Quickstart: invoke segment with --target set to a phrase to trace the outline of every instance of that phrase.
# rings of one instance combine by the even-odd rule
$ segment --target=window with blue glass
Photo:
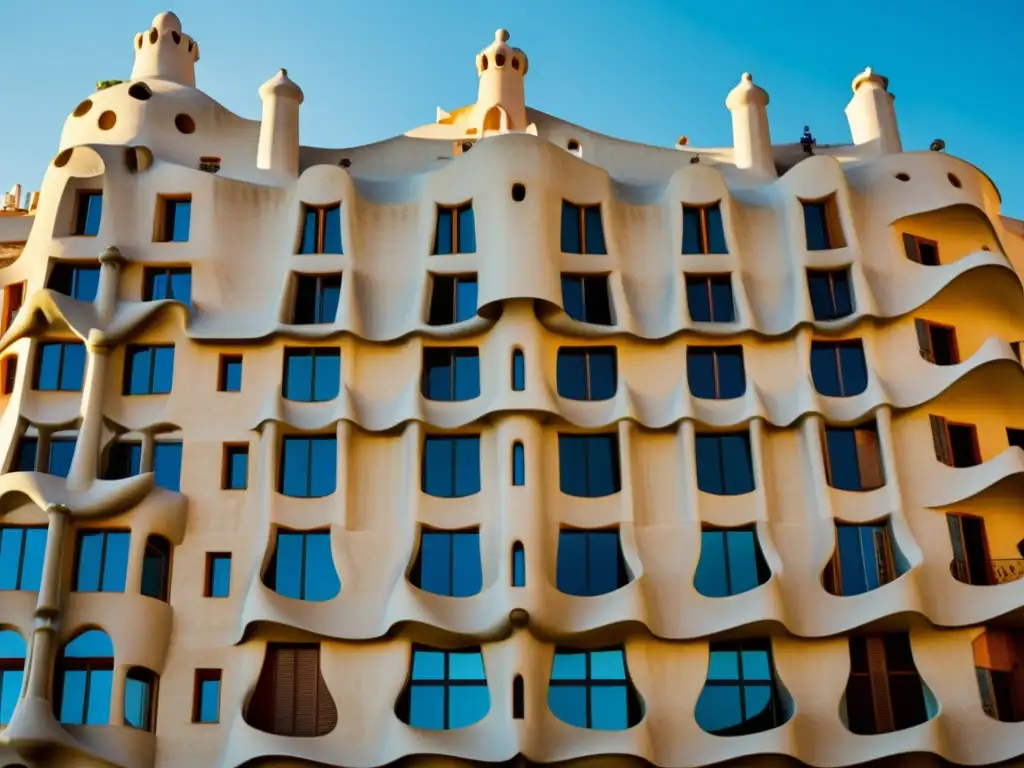
[[[41,391],[82,391],[86,361],[86,352],[84,344],[77,342],[47,342],[37,344],[33,381],[33,389]]]
[[[421,533],[418,554],[409,576],[411,583],[425,591],[441,595],[456,597],[467,597],[479,593],[482,587],[482,570],[478,529],[451,531],[423,529]]]
[[[38,450],[38,438],[32,437],[20,437],[15,450],[15,454],[9,471],[35,471],[37,462]]]
[[[518,541],[514,543],[512,550],[512,587],[524,587],[526,584],[526,575],[525,552],[523,544]]]
[[[53,475],[66,478],[69,473],[76,444],[76,438],[52,438],[49,443],[47,465],[47,473]]]
[[[701,491],[718,495],[738,495],[754,491],[754,483],[749,436],[747,432],[730,433],[696,434],[695,439],[696,466],[698,487]]]
[[[643,704],[629,677],[624,650],[621,646],[594,650],[581,650],[559,647],[555,651],[548,691],[548,705],[551,712],[561,721],[578,727],[599,730],[625,730],[639,723],[643,718]]]
[[[600,434],[559,434],[559,474],[560,490],[568,495],[583,497],[602,497],[619,492],[621,488],[618,436],[614,433]]]
[[[557,389],[559,396],[572,400],[595,401],[611,399],[615,395],[617,388],[617,356],[615,347],[563,347],[558,350],[556,369]]]
[[[285,437],[282,442],[282,452],[278,488],[279,492],[286,496],[306,498],[316,498],[330,495],[336,490],[337,464],[337,440],[335,435],[319,435],[307,437]]]
[[[694,586],[699,593],[707,597],[724,597],[740,594],[756,588],[769,580],[771,573],[761,551],[754,526],[726,529],[704,526],[702,530],[700,555],[694,579]]]
[[[57,262],[53,267],[47,285],[49,289],[82,301],[91,302],[95,300],[99,284],[100,266],[94,262],[86,263],[79,263]]]
[[[231,553],[207,553],[206,564],[206,576],[204,592],[205,597],[221,598],[229,596],[231,580]]]
[[[79,532],[77,543],[72,591],[81,592],[125,592],[130,538],[130,532],[113,530],[84,530]]]
[[[823,395],[835,397],[849,397],[863,393],[867,387],[867,369],[862,341],[858,339],[838,342],[813,341],[811,351],[811,374],[816,391]]]
[[[169,541],[164,537],[152,534],[147,539],[144,551],[140,594],[167,602],[169,594],[171,558],[171,546]]]
[[[242,385],[243,359],[242,355],[221,355],[219,359],[218,382],[218,391],[227,392],[240,392]]]
[[[139,474],[141,470],[142,445],[138,442],[122,441],[114,441],[108,450],[105,470],[102,475],[102,479],[112,480],[128,478]]]
[[[630,577],[621,549],[620,535],[617,528],[599,530],[576,530],[564,529],[559,532],[556,581],[558,590],[566,594],[577,596],[597,596],[612,592],[628,584]]]
[[[226,445],[224,452],[223,482],[222,487],[226,490],[241,490],[246,489],[247,485],[249,451],[248,445]]]
[[[190,234],[191,206],[191,196],[182,196],[168,197],[160,196],[158,200],[159,231],[156,241],[161,242],[185,242],[189,240]]]
[[[480,452],[480,435],[433,436],[426,436],[424,441],[421,488],[424,493],[437,497],[456,498],[472,495],[481,491]]]
[[[341,207],[339,203],[327,206],[303,205],[302,229],[299,250],[300,254],[342,254]]]
[[[335,323],[340,297],[342,276],[338,274],[331,275],[295,275],[295,298],[291,323],[297,325],[324,324]]]
[[[182,465],[182,443],[178,441],[157,441],[154,446],[153,467],[155,485],[173,491],[179,491]]]
[[[220,699],[222,673],[220,669],[196,669],[195,674],[192,723],[219,723]]]
[[[512,391],[525,391],[525,360],[523,351],[519,349],[514,349],[512,357]]]
[[[563,200],[561,227],[561,249],[563,253],[578,254],[607,254],[604,238],[600,204],[588,205],[578,205]]]
[[[682,208],[683,212],[682,254],[724,254],[728,252],[725,240],[720,204],[715,203],[711,205],[697,206],[683,204]]]
[[[131,345],[126,349],[123,388],[123,395],[169,394],[172,386],[174,366],[174,345]]]
[[[474,399],[480,395],[479,349],[467,347],[451,348],[433,348],[423,349],[423,370],[421,384],[422,395],[429,400],[452,402]]]
[[[104,631],[93,629],[81,633],[64,646],[56,665],[54,710],[62,724],[77,725],[109,725],[110,705],[113,679],[114,647],[110,638]]]
[[[825,426],[825,459],[827,482],[833,488],[850,491],[867,491],[882,487],[885,483],[884,473],[876,424],[873,421],[852,427]]]
[[[586,323],[605,326],[613,325],[611,305],[608,284],[608,274],[596,275],[592,274],[582,275],[563,274],[561,278],[562,297],[564,310],[572,319]]]
[[[313,347],[309,348],[286,348],[284,354],[283,395],[285,399],[303,402],[321,402],[331,400],[339,395],[341,383],[341,352],[339,347]]]
[[[433,275],[428,324],[435,326],[452,324],[471,319],[476,316],[478,300],[478,285],[476,276],[461,276]]]
[[[709,662],[706,682],[696,704],[695,716],[698,725],[706,732],[719,736],[739,736],[767,731],[784,724],[788,717],[784,700],[775,677],[770,641],[766,639],[753,639],[740,642],[714,642],[709,644]]]
[[[472,201],[462,205],[453,207],[443,206],[438,206],[433,254],[438,255],[444,255],[460,253],[476,253],[475,220]]]
[[[703,322],[726,323],[735,321],[735,303],[730,275],[687,275],[685,279],[688,309],[691,319],[695,322]]]
[[[13,629],[0,630],[0,725],[8,725],[20,695],[23,679],[26,654],[26,644],[23,638]]]
[[[687,376],[691,393],[694,397],[710,399],[729,399],[741,397],[745,394],[746,386],[742,346],[714,347],[696,347],[692,346],[687,349]]]
[[[39,590],[47,535],[47,527],[3,526],[0,530],[0,590],[21,590],[35,592]]]
[[[158,676],[150,670],[140,667],[134,667],[126,673],[124,695],[124,725],[143,731],[152,731],[155,723],[156,692],[158,683]]]
[[[832,270],[807,270],[808,287],[814,318],[821,321],[835,320],[851,315],[854,310],[853,300],[848,268]]]
[[[804,219],[807,249],[812,251],[838,248],[844,245],[835,196],[831,195],[825,199],[814,201],[801,201]]]
[[[334,564],[329,530],[319,530],[302,532],[278,529],[274,553],[264,577],[265,585],[278,594],[293,599],[316,602],[329,600],[338,595],[341,589],[341,583]]]
[[[168,300],[174,300],[191,307],[191,298],[192,276],[191,268],[186,267],[168,268],[147,268],[144,273],[143,301]]]
[[[514,441],[512,448],[512,486],[521,486],[525,485],[525,451],[523,443],[519,441]]]
[[[98,191],[83,191],[78,193],[75,223],[73,234],[83,236],[96,236],[100,228],[102,213],[103,193]]]
[[[400,720],[413,727],[428,730],[452,730],[467,727],[483,719],[489,711],[490,701],[482,652],[478,646],[454,650],[441,650],[418,645],[413,647],[409,679],[396,704],[396,714]]]
[[[826,590],[832,594],[844,596],[858,595],[875,589],[898,578],[900,571],[893,542],[891,525],[888,520],[882,523],[858,524],[836,523],[836,547],[832,558],[826,568],[823,579]]]

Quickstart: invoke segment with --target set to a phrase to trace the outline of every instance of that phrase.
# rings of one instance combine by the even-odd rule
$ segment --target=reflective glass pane
[[[330,532],[325,531],[305,533],[306,547],[305,572],[303,578],[303,589],[304,599],[308,601],[323,601],[331,599],[340,592],[341,584],[334,564],[331,546]]]
[[[275,590],[280,595],[294,599],[302,599],[303,573],[304,535],[295,533],[279,532],[277,538],[277,543],[274,562]]]
[[[559,474],[560,490],[569,495],[583,497],[588,496],[587,471],[587,445],[585,436],[561,434],[558,436],[559,452]]]
[[[421,536],[420,551],[420,587],[424,590],[435,594],[450,595],[452,588],[451,579],[452,537],[450,533],[444,532],[430,532],[424,531]]]
[[[592,350],[588,352],[589,362],[590,388],[589,399],[594,401],[610,399],[615,396],[617,388],[617,356],[614,348],[606,349]]]
[[[587,400],[587,384],[586,351],[582,349],[560,349],[557,356],[556,367],[556,377],[558,393],[561,397],[576,400]]]
[[[587,652],[557,651],[554,656],[551,676],[551,680],[586,680]]]
[[[283,441],[282,461],[280,485],[281,493],[287,496],[300,497],[306,497],[309,493],[310,453],[310,443],[308,439],[287,437]]]
[[[130,532],[107,532],[102,581],[100,591],[107,592],[124,592],[126,585],[130,538]]]
[[[513,453],[512,482],[513,486],[523,486],[525,483],[525,450],[522,443],[518,442],[513,444]]]
[[[724,469],[724,493],[729,494],[743,494],[754,490],[754,482],[751,459],[749,439],[747,433],[733,433],[721,435],[722,464]]]
[[[82,532],[79,537],[78,559],[74,591],[99,591],[102,563],[102,556],[105,533],[88,533]]]
[[[682,254],[697,254],[704,253],[702,231],[703,224],[700,207],[683,206],[683,231]]]
[[[839,376],[838,362],[835,345],[830,343],[813,343],[811,351],[811,372],[816,391],[823,395],[836,397],[841,396],[842,392]]]
[[[839,356],[843,382],[843,391],[846,396],[855,396],[865,391],[867,387],[867,370],[863,347],[861,343],[851,344],[847,343],[839,346]]]
[[[591,703],[591,728],[601,730],[623,730],[629,726],[628,715],[626,685],[620,686],[604,686],[594,687],[590,689]]]
[[[745,375],[742,352],[740,348],[730,348],[717,351],[717,357],[719,384],[719,398],[728,399],[740,397],[745,393]]]
[[[835,307],[835,313],[837,317],[843,317],[853,313],[853,301],[849,277],[847,270],[841,270],[834,273],[833,278],[833,291]]]
[[[482,566],[478,532],[458,532],[453,535],[452,550],[452,560],[454,588],[452,594],[456,597],[467,597],[479,593],[482,587]]]
[[[745,680],[760,681],[767,681],[771,680],[771,665],[770,656],[768,650],[742,650],[741,655],[743,677]]]
[[[517,544],[513,549],[512,578],[512,587],[522,587],[526,585],[525,558],[525,552],[521,544]]]
[[[60,379],[59,388],[64,391],[82,391],[83,383],[86,364],[86,352],[84,344],[71,343],[63,345],[64,356]]]
[[[708,597],[724,597],[729,594],[726,576],[725,549],[724,531],[709,530],[701,532],[701,546],[700,555],[694,579],[694,586],[699,593]]]
[[[687,351],[687,377],[691,394],[695,397],[704,398],[716,398],[715,384],[714,353],[711,348],[692,348]]]
[[[154,348],[153,353],[152,393],[157,394],[165,394],[170,392],[172,387],[174,358],[174,347],[167,346]]]
[[[182,464],[182,443],[175,441],[158,441],[154,447],[154,467],[155,483],[161,487],[173,491],[180,491],[180,484]]]
[[[573,531],[562,530],[559,535],[557,562],[556,582],[558,590],[566,594],[582,596],[588,594],[587,543],[587,532]]]
[[[55,391],[59,388],[60,372],[60,367],[63,350],[63,345],[59,343],[39,343],[36,359],[36,389],[42,391]]]
[[[593,595],[606,594],[615,590],[622,586],[620,579],[620,558],[619,539],[617,531],[588,532],[588,581],[586,594]]]
[[[20,695],[20,691],[23,680],[23,670],[4,669],[0,673],[0,725],[9,723]]]
[[[741,706],[739,685],[706,685],[702,691],[698,699],[695,712],[695,717],[699,726],[705,731],[713,733],[738,725],[744,720]]]
[[[832,487],[842,490],[860,490],[861,485],[854,433],[853,429],[843,428],[826,428],[826,441],[828,448],[829,467]]]
[[[49,451],[48,473],[60,477],[67,477],[70,469],[76,443],[75,439],[59,438],[61,439],[53,439],[50,444]]]
[[[601,212],[600,206],[587,206],[584,212],[585,226],[586,252],[589,254],[606,254],[606,247],[603,232]]]
[[[311,400],[313,396],[313,359],[311,350],[287,350],[285,358],[284,383],[283,392],[284,397],[289,400],[306,402]]]
[[[21,582],[20,589],[27,591],[39,591],[41,579],[47,536],[47,528],[29,528],[25,531],[24,554],[22,563]]]
[[[487,685],[473,685],[471,686],[453,686],[449,688],[449,704],[448,713],[449,721],[448,728],[453,729],[463,728],[482,720],[489,710],[489,695]]]
[[[861,594],[868,591],[869,587],[865,570],[865,559],[861,544],[860,527],[851,525],[837,526],[837,538],[842,584],[842,594],[848,596]]]
[[[566,253],[572,253],[577,254],[582,252],[580,208],[563,200],[561,224],[561,252]]]
[[[485,680],[486,678],[482,653],[478,651],[453,651],[448,654],[449,658],[449,680]]]
[[[756,537],[753,530],[734,530],[726,532],[726,544],[728,557],[730,594],[738,594],[756,588],[758,584],[756,549]]]
[[[476,279],[459,278],[456,284],[455,315],[455,321],[460,322],[475,317],[477,311],[478,293],[478,285]]]
[[[342,243],[342,237],[341,210],[340,206],[334,206],[324,210],[324,220],[323,253],[332,254],[340,254],[343,252]]]
[[[458,213],[458,246],[459,253],[473,253],[476,251],[475,218],[473,208],[469,205],[460,209]]]
[[[454,493],[454,443],[451,438],[433,437],[427,437],[424,442],[424,454],[422,470],[422,491],[430,495],[440,497],[452,497]]]
[[[445,688],[441,685],[412,685],[410,693],[410,701],[409,724],[417,728],[432,730],[444,730],[445,707],[444,702]]]
[[[302,221],[302,230],[299,253],[304,254],[312,254],[316,252],[317,246],[317,209],[310,207],[306,207],[304,213]]]
[[[125,681],[124,710],[124,720],[126,725],[137,729],[148,730],[149,726],[149,718],[151,689],[148,681],[127,677]]]
[[[451,209],[443,208],[438,208],[435,238],[435,244],[434,253],[440,255],[451,254],[453,247],[452,236],[453,232],[452,219],[452,213]]]
[[[711,280],[711,301],[713,309],[713,318],[715,322],[733,322],[735,318],[735,304],[731,281],[729,277],[718,277]]]
[[[481,489],[480,460],[480,440],[478,436],[455,438],[455,481],[454,494],[457,498],[478,493]]]
[[[25,529],[8,527],[0,529],[0,590],[15,590],[19,588],[22,557],[22,546],[25,534]]]
[[[480,395],[480,381],[479,356],[474,350],[472,353],[460,353],[454,357],[454,374],[455,378],[454,395],[454,401],[463,401],[473,399]]]
[[[626,680],[625,653],[620,649],[594,651],[590,653],[591,671],[591,678],[595,680]]]
[[[170,214],[169,219],[169,239],[174,242],[183,242],[188,241],[190,232],[191,200],[169,201]]]
[[[200,688],[199,722],[217,722],[219,718],[220,696],[220,679],[209,680],[201,680]]]
[[[100,271],[98,267],[75,267],[75,273],[73,281],[72,297],[84,301],[91,302],[95,300],[98,289],[99,277]]]
[[[711,298],[708,287],[708,282],[706,278],[686,278],[687,305],[691,320],[695,322],[710,322],[712,318],[712,309]]]
[[[191,306],[191,286],[192,278],[191,271],[186,269],[172,270],[170,274],[170,297],[188,306]]]
[[[585,321],[584,301],[583,292],[583,282],[581,278],[577,277],[567,277],[563,276],[561,281],[563,308],[567,315],[573,319],[581,322]]]
[[[318,309],[316,320],[317,323],[333,323],[336,321],[338,306],[340,298],[340,278],[322,278],[320,286],[320,294],[317,301]]]
[[[62,675],[61,700],[59,719],[62,724],[81,724],[85,722],[86,699],[86,686],[87,672],[83,670],[65,670]]]
[[[583,728],[587,728],[587,689],[582,686],[550,685],[548,691],[548,703],[550,711],[560,720],[571,725]]]
[[[84,225],[80,234],[93,236],[97,235],[100,228],[102,213],[102,207],[103,197],[101,193],[90,193],[83,196],[83,202],[86,208],[84,219]]]
[[[334,493],[336,489],[337,465],[337,441],[335,437],[311,437],[309,497],[323,497]]]
[[[227,597],[230,593],[231,561],[230,556],[218,556],[211,559],[210,586],[210,597]]]
[[[744,720],[750,720],[763,712],[771,706],[771,687],[767,685],[746,685],[744,689],[745,708],[744,715]]]
[[[587,471],[588,497],[600,497],[617,493],[620,489],[618,446],[617,434],[591,435],[586,437],[587,443]]]
[[[446,654],[440,651],[416,649],[413,654],[412,678],[417,681],[432,680],[445,680],[445,660]]]
[[[114,648],[109,636],[101,630],[88,630],[78,635],[67,644],[64,649],[64,656],[70,658],[90,658],[95,659],[112,658],[114,654]]]
[[[696,434],[695,439],[695,453],[698,488],[707,493],[720,494],[724,493],[724,479],[722,471],[721,446],[721,437],[717,435],[703,434]]]
[[[110,718],[110,705],[112,689],[113,675],[112,670],[91,670],[89,674],[88,697],[86,704],[85,724],[96,725],[108,725]]]
[[[728,252],[725,239],[721,210],[719,204],[705,209],[706,224],[707,228],[708,253],[715,254],[724,254]]]
[[[525,361],[523,353],[519,350],[515,350],[513,356],[512,387],[513,391],[523,391],[525,388]]]

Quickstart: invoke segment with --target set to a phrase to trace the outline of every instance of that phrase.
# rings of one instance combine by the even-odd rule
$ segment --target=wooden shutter
[[[916,236],[904,232],[903,237],[903,241],[906,257],[913,262],[920,263],[920,257],[918,251]]]
[[[312,736],[316,734],[317,716],[317,702],[319,671],[319,648],[297,648],[294,653],[294,736]]]
[[[295,651],[292,647],[282,647],[268,649],[268,655],[273,654],[271,663],[273,678],[273,733],[281,735],[295,735],[295,702],[296,696]]]
[[[877,432],[873,429],[862,428],[854,429],[857,460],[862,490],[872,490],[884,486],[884,475],[881,463]]]
[[[875,716],[876,728],[876,733],[887,733],[893,731],[895,727],[890,693],[884,641],[884,637],[870,637],[865,640]]]
[[[338,716],[336,705],[319,668],[319,648],[317,654],[317,664],[316,711],[316,725],[315,736],[320,736],[333,731],[337,724]]]
[[[929,325],[926,321],[915,319],[914,321],[921,357],[930,362],[935,363],[934,351],[932,347]]]
[[[257,729],[278,735],[301,737],[311,737],[323,735],[334,729],[337,723],[337,708],[319,670],[319,645],[285,645],[269,644],[261,675],[248,707],[247,722]]]
[[[889,529],[888,527],[873,530],[873,542],[878,581],[880,585],[888,583],[896,578],[895,566]]]
[[[930,414],[929,418],[936,458],[942,463],[953,467],[952,452],[950,446],[946,421],[944,418]]]

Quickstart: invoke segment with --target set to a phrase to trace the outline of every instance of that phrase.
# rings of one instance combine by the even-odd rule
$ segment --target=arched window
[[[23,638],[14,630],[7,629],[0,631],[0,724],[5,725],[9,722],[19,697],[22,684],[26,653],[26,644]]]
[[[168,600],[171,553],[171,545],[164,537],[156,535],[152,535],[147,538],[143,563],[141,593],[146,596],[152,597],[165,602]]]
[[[156,694],[158,681],[158,676],[152,671],[142,667],[133,667],[127,674],[125,682],[124,703],[124,724],[130,727],[147,731],[153,731],[155,723]]]
[[[516,675],[513,680],[513,719],[524,719],[525,715],[524,688],[524,683],[521,675]]]
[[[514,349],[512,359],[512,391],[525,391],[525,360],[523,351],[519,349]]]
[[[512,550],[512,587],[524,587],[526,583],[525,560],[525,552],[522,543],[518,541],[514,543]]]
[[[512,458],[512,486],[525,486],[525,450],[522,441],[516,441],[513,443]]]
[[[57,664],[54,710],[62,724],[108,725],[112,687],[114,646],[110,638],[103,630],[92,629],[84,631],[65,645]]]

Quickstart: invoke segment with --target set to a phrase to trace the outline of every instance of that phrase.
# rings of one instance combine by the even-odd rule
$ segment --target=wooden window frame
[[[432,251],[432,255],[457,255],[463,253],[461,250],[461,230],[459,224],[463,212],[473,209],[473,200],[455,205],[437,205],[437,210],[435,216],[435,239]],[[450,253],[444,254],[438,253],[437,232],[441,213],[446,211],[450,213],[451,221],[451,238],[452,248]]]
[[[479,287],[478,274],[474,273],[442,274],[431,273],[430,298],[427,310],[428,324],[437,327],[451,325],[467,321],[458,319],[459,287],[471,284]],[[445,308],[446,316],[451,318],[442,323],[435,323],[429,322],[434,315],[436,297],[435,293],[438,286],[438,281],[451,281],[452,287],[452,303],[450,307]]]
[[[915,317],[914,322],[921,357],[932,364],[936,364],[931,334],[933,329],[938,329],[948,332],[951,342],[950,347],[953,360],[950,365],[960,364],[961,359],[955,326],[922,319]],[[927,349],[925,348],[923,342],[927,339]]]
[[[911,670],[890,670],[885,645],[885,635],[864,637],[868,668],[867,672],[854,671],[851,666],[850,677],[867,677],[869,681],[877,735],[894,732],[896,728],[890,682],[891,677],[912,677],[921,682],[920,670]]]
[[[839,397],[851,397],[862,393],[847,394],[846,389],[847,389],[843,373],[842,360],[840,352],[843,347],[859,347],[865,362],[865,369],[868,369],[867,361],[862,338],[834,340],[820,338],[812,340],[812,350],[815,344],[831,347],[835,361],[837,378],[840,392]],[[868,377],[870,377],[870,371],[868,370]]]
[[[562,272],[559,281],[563,283],[562,290],[563,312],[565,303],[564,294],[564,280],[578,281],[581,295],[581,303],[583,318],[570,318],[578,322],[601,327],[612,327],[617,323],[613,299],[609,284],[610,272]],[[589,318],[590,314],[587,298],[587,288],[588,284],[599,280],[607,301],[608,323],[597,322]],[[594,308],[595,315],[599,312],[601,308]]]
[[[157,207],[154,219],[153,243],[182,243],[191,241],[191,215],[190,219],[190,226],[189,239],[184,241],[176,241],[171,238],[171,233],[167,232],[168,220],[168,210],[172,204],[184,202],[193,203],[192,193],[174,193],[170,194],[157,194]]]
[[[709,306],[710,319],[706,321],[694,320],[688,304],[687,308],[690,313],[690,318],[694,322],[730,323],[735,322],[736,310],[731,273],[698,274],[686,274],[684,278],[685,288],[689,289],[689,285],[703,283]],[[716,281],[727,283],[730,290],[730,297],[733,302],[733,320],[720,320],[716,318],[712,287]]]
[[[884,526],[877,523],[855,524],[841,524],[845,527],[870,527],[878,529],[874,533],[881,533],[883,537],[883,566],[886,578],[880,580],[879,588],[884,585],[896,580],[898,576],[895,561],[895,550],[892,535],[891,524],[887,522]],[[840,523],[833,524],[834,532],[834,547],[833,554],[826,568],[825,581],[827,591],[836,596],[847,596],[843,589],[842,570],[842,559],[839,541],[839,533]]]
[[[232,491],[247,490],[248,486],[248,471],[249,443],[237,442],[229,442],[223,444],[222,455],[221,490]],[[231,471],[231,464],[230,459],[234,453],[244,453],[246,456],[246,473],[245,484],[240,488],[229,487],[229,483]]]
[[[300,229],[299,248],[305,235],[305,225],[307,213],[314,212],[316,216],[316,223],[315,250],[311,253],[297,255],[324,255],[327,212],[335,209],[339,209],[339,225],[341,225],[341,201],[329,204],[317,205],[303,203],[302,227]],[[340,254],[327,254],[331,255],[342,255]]]
[[[742,351],[742,345],[736,345],[716,346],[708,345],[695,345],[687,349],[698,349],[710,351],[712,357],[715,394],[713,400],[722,400],[721,391],[719,369],[719,354],[737,348],[741,350],[740,355],[743,364],[744,392],[746,391],[747,379],[745,356]],[[740,399],[738,398],[729,398],[732,399]]]
[[[86,725],[85,720],[89,705],[89,692],[92,682],[93,673],[108,671],[113,675],[115,666],[113,657],[65,657],[64,650],[77,636],[63,645],[57,662],[54,676],[55,700],[55,710],[59,713],[62,706],[65,689],[65,677],[67,672],[72,671],[85,672],[85,679],[80,720],[66,725]],[[110,725],[108,718],[108,723],[94,724],[88,725]],[[112,689],[111,699],[114,697]]]
[[[586,204],[575,203],[571,201],[563,199],[563,205],[571,207],[575,209],[575,217],[580,246],[580,253],[575,255],[607,255],[604,253],[590,252],[587,246],[585,217],[588,210],[596,209],[598,212],[598,217],[601,223],[603,240],[603,217],[600,203]],[[605,249],[607,252],[607,242],[605,242]]]
[[[146,728],[139,729],[129,726],[126,721],[124,726],[145,732],[152,733],[156,732],[158,690],[160,681],[159,675],[145,667],[139,666],[133,666],[126,672],[124,684],[126,688],[129,679],[148,685],[149,691],[146,716]]]
[[[711,254],[708,218],[708,211],[712,209],[717,209],[721,212],[721,200],[711,203],[698,205],[685,203],[682,204],[683,227],[685,228],[686,214],[687,209],[695,210],[699,212],[700,224],[698,235],[701,250],[696,254],[685,254],[688,255],[707,255]],[[685,240],[685,232],[683,236]]]
[[[830,428],[839,430],[848,429],[854,432],[854,443],[856,451],[858,473],[862,486],[857,492],[870,492],[884,487],[887,483],[881,440],[876,421],[872,420],[849,426],[831,426],[822,421],[819,432],[825,468],[826,482],[830,488],[834,488],[833,481],[832,462],[828,445],[827,433]],[[874,435],[874,441],[875,455],[880,483],[871,487],[865,487],[860,449],[861,443],[858,439],[859,433],[870,433]]]
[[[337,322],[337,313],[341,309],[343,278],[344,271],[323,273],[305,273],[299,272],[293,273],[293,283],[291,287],[291,311],[288,325],[329,325]],[[299,288],[303,280],[312,280],[314,285],[313,296],[312,321],[307,323],[296,322],[296,316],[299,312]],[[339,295],[334,317],[330,319],[324,319],[323,309],[325,290],[325,286],[329,281],[333,287],[333,280],[337,280]]]
[[[206,598],[223,599],[230,596],[230,581],[227,595],[213,595],[213,588],[214,565],[217,560],[226,560],[230,565],[232,562],[232,554],[229,552],[207,552],[205,558],[204,590],[202,595]],[[229,580],[230,578],[230,569],[229,571]]]
[[[171,572],[173,564],[173,547],[167,539],[157,534],[150,534],[146,539],[144,546],[143,564],[151,550],[159,553],[163,563],[159,588],[159,596],[149,596],[169,604],[171,579]],[[166,546],[166,551],[161,551],[160,546]],[[162,545],[157,542],[163,541]]]
[[[129,534],[129,547],[131,542],[130,535],[132,530],[125,528],[81,528],[76,531],[74,542],[74,553],[72,565],[71,592],[81,592],[85,594],[125,594],[125,592],[112,592],[102,589],[107,562],[107,558],[109,535],[120,533]],[[100,552],[99,567],[96,579],[98,590],[81,591],[79,587],[83,534],[100,534],[103,538]],[[49,464],[49,445],[47,451],[47,467]],[[126,567],[131,554],[129,549],[129,554],[126,558]]]
[[[853,303],[853,292],[850,284],[851,278],[848,267],[832,269],[806,269],[807,276],[808,292],[810,288],[810,275],[823,275],[827,280],[832,313],[836,317],[828,318],[814,318],[820,322],[832,322],[854,314]],[[836,287],[835,278],[838,273],[845,273],[847,285],[848,300],[851,306],[851,313],[839,315],[836,297]]]
[[[128,397],[141,396],[167,396],[171,392],[154,392],[154,381],[156,370],[156,350],[164,348],[172,349],[172,358],[175,343],[155,343],[153,344],[130,344],[125,347],[122,377],[122,396]],[[149,360],[146,391],[136,392],[130,391],[132,369],[130,353],[148,349],[150,354]],[[172,371],[172,389],[173,387],[173,369]]]
[[[913,262],[923,266],[933,266],[923,264],[920,253],[922,244],[927,244],[934,248],[936,263],[934,266],[939,266],[942,264],[939,245],[938,241],[916,235],[905,231],[902,235],[905,255],[908,259]],[[908,253],[907,250],[909,245],[913,245],[913,253]]]
[[[929,418],[931,427],[936,458],[942,463],[952,468],[962,468],[953,464],[953,447],[950,432],[950,427],[961,427],[969,429],[976,463],[968,466],[976,466],[983,463],[983,459],[978,438],[977,428],[975,424],[951,421],[943,417],[930,413]],[[939,435],[936,430],[942,428],[942,437],[944,452],[940,450]],[[943,459],[943,452],[948,456],[948,462]]]
[[[223,673],[222,669],[206,668],[196,668],[194,675],[192,717],[190,721],[194,724],[202,724],[211,725],[220,723],[220,717],[222,705],[223,683]],[[216,682],[218,686],[217,693],[217,715],[215,720],[202,720],[202,689],[205,682]]]
[[[806,217],[806,205],[820,205],[824,207],[824,219],[828,248],[812,250],[835,250],[847,246],[843,230],[836,194],[832,193],[820,198],[806,199],[800,198],[802,214]],[[805,247],[810,244],[805,243]]]
[[[947,526],[950,519],[957,519],[958,533],[964,553],[964,565],[965,573],[960,574],[967,576],[967,579],[957,579],[966,584],[972,584],[969,579],[970,569],[970,563],[965,546],[966,542],[963,531],[962,519],[978,520],[981,532],[982,554],[984,561],[984,569],[987,581],[983,586],[996,584],[991,555],[987,538],[987,530],[984,517],[967,513],[955,512],[946,512]],[[959,570],[954,551],[954,557],[950,567]]]
[[[227,368],[230,364],[236,363],[243,365],[243,354],[225,354],[221,353],[218,359],[218,370],[217,391],[222,392],[235,393],[241,391],[241,382],[238,390],[226,390]]]
[[[74,203],[72,213],[71,237],[95,237],[99,234],[87,234],[83,232],[79,232],[79,220],[82,213],[82,207],[87,196],[99,195],[102,199],[103,193],[103,188],[87,188],[75,190]]]

